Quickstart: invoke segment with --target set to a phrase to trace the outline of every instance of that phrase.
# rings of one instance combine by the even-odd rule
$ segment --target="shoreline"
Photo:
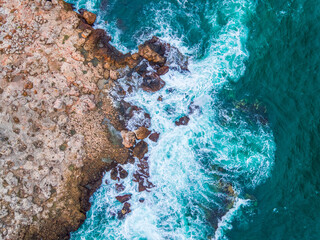
[[[6,239],[70,239],[70,233],[78,229],[83,222],[90,207],[89,199],[100,185],[104,172],[112,170],[110,174],[116,179],[126,177],[127,173],[121,168],[121,164],[134,163],[134,156],[148,166],[144,156],[148,150],[148,145],[142,140],[147,137],[156,142],[159,135],[148,130],[150,126],[150,116],[141,109],[122,100],[127,93],[116,81],[125,76],[130,79],[133,73],[143,78],[142,84],[132,83],[126,91],[131,92],[136,87],[148,92],[156,92],[166,84],[160,77],[170,70],[165,55],[172,47],[155,37],[139,46],[139,53],[122,53],[109,43],[111,39],[104,30],[92,28],[96,15],[82,9],[79,14],[73,11],[72,5],[61,0],[51,1],[21,1],[15,0],[0,7],[0,29],[4,36],[0,40],[0,66],[2,71],[0,78],[1,125],[0,130],[1,141],[0,216],[1,238]],[[138,112],[144,116],[143,123],[138,124],[135,131],[126,130],[126,124]],[[134,180],[139,184],[139,191],[144,191],[153,185],[147,181],[149,186],[142,185],[145,180],[142,173],[137,172]],[[180,67],[183,71],[187,70],[187,58],[181,57]],[[109,94],[111,90],[116,91],[118,100]],[[146,69],[152,67],[152,71]],[[125,202],[124,208],[128,208]]]

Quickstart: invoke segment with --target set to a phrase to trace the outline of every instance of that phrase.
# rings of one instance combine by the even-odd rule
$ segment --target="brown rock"
[[[122,144],[127,148],[129,148],[133,146],[134,146],[136,140],[136,136],[134,132],[128,131],[123,130],[122,132],[121,130],[121,135],[123,139],[123,140]]]
[[[144,156],[148,151],[148,144],[146,142],[142,141],[137,144],[136,145],[133,150],[133,155],[139,159],[142,159]]]
[[[185,125],[187,125],[189,121],[190,120],[188,116],[184,116],[182,117],[177,121],[175,123],[176,126]]]
[[[110,78],[113,80],[117,80],[119,77],[119,72],[115,70],[110,70]]]
[[[118,178],[118,170],[115,168],[113,168],[110,173],[110,178],[113,180],[117,180]]]
[[[143,44],[139,46],[139,55],[151,62],[160,65],[158,66],[162,66],[164,65],[166,61],[166,57],[163,55],[165,55],[167,46],[170,46],[165,44],[160,40],[160,39],[154,36],[151,40],[147,41]]]
[[[93,25],[96,19],[96,15],[95,14],[88,11],[84,11],[83,14],[83,16],[86,21],[89,25]]]
[[[121,211],[118,212],[118,217],[119,219],[123,219],[125,216],[127,214],[131,212],[131,208],[130,210],[131,205],[129,203],[125,202],[123,207]]]
[[[119,175],[121,179],[123,179],[127,177],[128,176],[128,172],[125,170],[120,166],[119,167]]]
[[[139,48],[139,52],[140,56],[141,56],[151,62],[156,63],[160,65],[163,65],[166,61],[166,59],[154,51],[152,49],[149,45],[140,45]]]
[[[155,73],[151,73],[150,75],[146,75],[143,79],[143,82],[141,86],[144,91],[150,92],[154,92],[158,91],[164,87],[165,86],[165,82]]]
[[[152,133],[149,137],[150,140],[154,142],[157,142],[159,138],[160,134],[156,132],[154,133]]]
[[[137,53],[134,53],[132,56],[132,57],[134,60],[138,60],[140,57],[141,56]]]
[[[135,134],[137,139],[144,139],[148,137],[148,135],[152,132],[145,127],[141,127],[134,131]]]
[[[116,185],[116,191],[119,192],[123,191],[125,188],[123,184],[117,184],[116,182],[115,187]]]
[[[160,75],[164,75],[169,71],[169,67],[167,66],[162,66],[164,67],[160,67],[157,71],[157,73],[160,77]]]
[[[122,203],[126,202],[131,199],[131,195],[133,194],[125,194],[127,195],[117,196],[116,195],[116,199],[120,202]]]

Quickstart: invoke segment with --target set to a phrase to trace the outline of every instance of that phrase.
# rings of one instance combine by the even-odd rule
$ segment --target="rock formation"
[[[120,99],[127,93],[117,85],[117,80],[136,72],[143,78],[142,88],[146,91],[153,92],[160,90],[165,84],[159,76],[168,73],[172,59],[170,53],[174,48],[155,37],[139,47],[139,53],[132,53],[123,54],[110,44],[111,39],[104,30],[92,28],[97,16],[85,10],[74,12],[71,5],[59,0],[46,1],[42,0],[11,0],[0,3],[0,239],[68,239],[70,231],[75,231],[84,221],[86,212],[90,207],[89,198],[101,183],[103,172],[109,171],[113,180],[125,178],[129,175],[120,165],[132,161],[132,154],[140,160],[141,170],[135,177],[141,191],[153,186],[149,181],[145,186],[147,160],[143,159],[148,150],[148,144],[142,140],[135,145],[136,139],[145,139],[150,133],[150,116],[141,109],[126,103]],[[127,131],[128,120],[141,115],[142,119],[136,120],[137,128],[143,126],[134,132]],[[130,204],[125,202],[122,210],[117,214],[122,219],[130,210]],[[178,65],[185,70],[186,58],[178,57]],[[150,136],[151,141],[157,141],[159,136],[155,133]],[[116,90],[117,96],[110,96],[111,89]],[[119,184],[117,191],[124,188]],[[147,70],[148,66],[152,66],[152,71]]]

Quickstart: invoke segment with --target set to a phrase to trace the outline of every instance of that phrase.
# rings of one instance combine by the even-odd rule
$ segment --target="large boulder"
[[[158,91],[164,87],[165,86],[165,82],[155,73],[152,73],[147,75],[143,78],[143,82],[141,85],[142,89],[145,91],[150,92],[154,92]]]
[[[145,127],[139,127],[138,129],[134,131],[135,134],[137,139],[144,139],[148,137],[151,132],[150,130],[149,130]]]
[[[122,132],[121,130],[121,135],[123,139],[123,140],[122,144],[127,148],[129,148],[133,146],[134,146],[136,140],[136,136],[134,132],[123,130]]]
[[[83,15],[82,15],[86,21],[89,25],[93,25],[96,19],[96,14],[90,12],[85,10],[83,13]]]
[[[151,40],[147,41],[143,44],[139,46],[139,55],[148,60],[148,61],[159,65],[162,66],[164,65],[166,61],[166,57],[164,56],[166,51],[166,44],[160,41],[160,39],[156,37],[153,37]]]

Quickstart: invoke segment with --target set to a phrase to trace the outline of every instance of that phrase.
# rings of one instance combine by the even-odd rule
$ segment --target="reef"
[[[135,88],[154,93],[164,87],[165,83],[160,76],[165,74],[172,68],[181,71],[187,71],[187,59],[175,48],[155,37],[139,46],[137,53],[123,54],[110,44],[111,38],[104,30],[92,28],[97,16],[81,8],[78,13],[68,4],[61,0],[13,0],[1,2],[0,9],[0,239],[69,239],[71,232],[76,230],[85,220],[86,213],[90,208],[89,198],[100,185],[104,173],[109,170],[114,179],[127,177],[128,173],[119,165],[134,162],[134,156],[140,160],[140,172],[136,173],[134,181],[139,182],[139,191],[143,191],[154,186],[147,180],[147,187],[142,184],[148,176],[147,159],[144,155],[148,152],[148,144],[142,140],[148,137],[153,141],[157,141],[160,134],[150,131],[150,116],[141,109],[123,101],[124,96]],[[124,202],[123,211],[119,213],[119,218],[130,212],[130,207],[126,201],[131,196],[119,196],[119,201]],[[139,115],[143,117],[134,126],[128,129],[128,120]],[[117,80],[126,78],[128,89],[123,89]],[[178,57],[172,58],[172,53]]]

